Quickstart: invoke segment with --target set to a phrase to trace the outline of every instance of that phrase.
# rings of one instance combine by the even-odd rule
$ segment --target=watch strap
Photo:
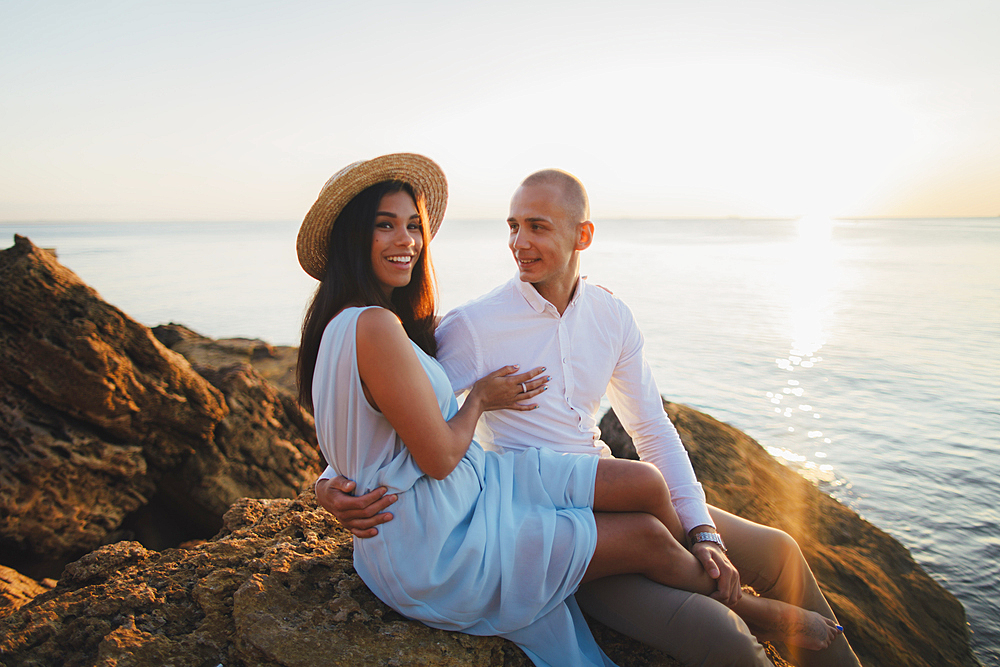
[[[708,532],[700,532],[694,534],[692,538],[692,544],[703,542],[712,542],[718,544],[725,553],[727,550],[722,538],[718,533]]]

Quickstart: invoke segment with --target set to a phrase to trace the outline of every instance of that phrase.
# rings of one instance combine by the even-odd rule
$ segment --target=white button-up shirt
[[[657,466],[667,482],[672,500],[685,531],[699,525],[714,525],[707,510],[703,488],[697,481],[687,453],[662,407],[662,401],[643,353],[643,337],[629,308],[615,296],[580,279],[571,301],[562,315],[528,283],[515,279],[445,315],[437,331],[438,357],[458,394],[470,388],[479,378],[508,364],[518,364],[523,372],[542,365],[551,378],[547,390],[530,401],[540,405],[533,411],[496,410],[483,414],[476,434],[481,445],[501,451],[544,446],[564,453],[583,453],[611,456],[607,446],[601,441],[598,420],[601,399],[605,393],[626,431],[631,435],[640,458]]]

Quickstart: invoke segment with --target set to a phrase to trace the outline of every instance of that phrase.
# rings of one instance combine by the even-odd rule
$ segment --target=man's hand
[[[373,537],[378,534],[377,525],[392,520],[393,514],[382,512],[398,499],[395,494],[386,495],[387,488],[380,487],[364,495],[356,497],[349,494],[355,490],[356,483],[342,476],[331,479],[322,479],[317,481],[315,488],[318,503],[331,514],[356,537],[363,538]]]
[[[712,578],[717,580],[717,590],[709,596],[729,607],[733,607],[742,597],[742,592],[739,574],[726,555],[721,546],[713,542],[698,542],[691,546],[691,552],[698,558],[707,574]],[[701,532],[708,528],[710,532],[716,532],[707,526],[693,529],[690,534]]]

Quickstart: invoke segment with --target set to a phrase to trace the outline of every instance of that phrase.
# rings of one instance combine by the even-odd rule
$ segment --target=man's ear
[[[587,249],[592,243],[595,229],[594,225],[591,221],[587,220],[578,224],[578,236],[575,249],[579,251]]]

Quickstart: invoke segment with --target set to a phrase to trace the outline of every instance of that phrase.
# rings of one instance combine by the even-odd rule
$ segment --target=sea
[[[646,354],[661,393],[670,400],[689,404],[750,434],[772,454],[903,543],[922,566],[965,605],[976,655],[985,664],[1000,664],[1000,219],[802,219],[798,220],[700,219],[597,220],[594,245],[584,252],[582,271],[589,281],[610,290],[630,304],[646,338]],[[113,304],[146,325],[179,322],[209,337],[256,337],[276,345],[297,345],[302,314],[316,284],[297,265],[294,247],[298,222],[69,223],[0,223],[5,248],[17,233],[57,252],[59,260]],[[504,221],[448,219],[430,248],[437,272],[442,313],[513,277]]]

